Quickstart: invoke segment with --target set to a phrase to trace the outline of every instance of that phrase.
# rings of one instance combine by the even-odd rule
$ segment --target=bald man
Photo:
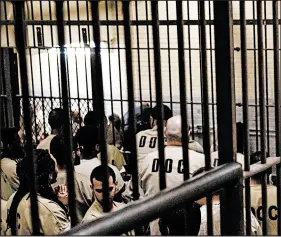
[[[164,149],[165,155],[165,162],[166,184],[167,188],[171,188],[177,186],[183,182],[183,158],[182,149],[181,116],[174,116],[168,120],[165,133],[167,138],[167,145]],[[142,163],[142,167],[140,167],[140,178],[141,186],[144,192],[144,196],[151,196],[156,194],[160,191],[159,182],[159,170],[160,162],[158,152],[158,150],[147,155]],[[205,167],[205,161],[204,154],[199,153],[189,149],[189,171],[190,175],[193,175],[193,172],[197,170],[201,167]],[[151,235],[159,234],[159,228],[156,221],[150,224],[151,228]]]

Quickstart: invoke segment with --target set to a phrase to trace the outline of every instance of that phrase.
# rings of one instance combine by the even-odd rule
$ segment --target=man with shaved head
[[[184,171],[184,164],[183,166],[185,156],[183,156],[182,145],[181,116],[174,116],[168,120],[165,132],[167,139],[167,145],[164,149],[165,155],[165,159],[164,164],[166,176],[166,187],[171,188],[176,186],[182,183],[184,179],[183,175]],[[160,190],[159,183],[160,161],[159,157],[158,150],[156,150],[145,157],[140,168],[140,178],[141,186],[143,190],[146,197],[151,196],[157,194]],[[189,149],[189,172],[192,177],[193,172],[197,170],[201,167],[205,167],[205,161],[204,154]],[[155,221],[150,224],[151,230],[151,235],[160,234],[159,231],[158,221]]]

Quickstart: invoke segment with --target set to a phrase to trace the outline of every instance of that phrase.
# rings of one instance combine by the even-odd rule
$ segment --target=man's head
[[[99,148],[100,140],[99,129],[100,128],[89,125],[85,125],[87,126],[82,127],[77,131],[76,138],[77,143],[81,153],[82,158],[91,158],[96,157],[97,153],[99,153]]]
[[[54,108],[49,114],[48,122],[51,127],[53,133],[56,130],[58,132],[62,130],[65,122],[65,114],[63,110],[64,109],[58,108]]]
[[[65,169],[67,164],[67,149],[65,144],[63,140],[63,137],[59,135],[56,135],[52,140],[50,144],[50,152],[51,154],[55,159],[57,163],[59,169]]]
[[[16,159],[23,158],[24,154],[21,144],[20,138],[19,135],[19,128],[13,127],[11,128],[1,128],[1,141],[3,146],[2,149],[2,156],[5,157],[13,159]]]
[[[111,209],[113,205],[113,199],[115,195],[116,191],[116,184],[117,186],[116,176],[112,168],[108,167],[107,168],[107,177],[106,177],[104,175],[104,171],[102,166],[99,166],[94,169],[93,170],[90,177],[90,180],[93,192],[93,195],[98,202],[104,207],[103,192],[103,181],[107,178],[108,179],[109,187],[108,185],[109,193],[109,203]]]
[[[57,173],[56,166],[56,160],[52,159],[48,151],[49,150],[43,150],[39,149],[34,151],[34,154],[36,158],[36,175],[37,181],[39,186],[44,187],[46,187],[56,182]],[[17,165],[17,174],[20,180],[22,180],[28,183],[29,184],[34,181],[31,178],[31,171],[32,173],[31,164],[32,160],[31,157],[25,156]]]
[[[155,107],[151,109],[150,118],[150,122],[151,128],[152,128],[157,125],[157,117],[159,105],[156,105]],[[171,109],[167,106],[162,104],[161,107],[162,105],[163,113],[163,122],[165,127],[166,125],[167,120],[171,118],[172,117],[172,113]]]
[[[250,155],[250,165],[260,162],[262,157],[262,152],[260,151],[258,151]],[[254,184],[261,184],[261,180],[264,172],[262,172],[260,173],[258,173],[251,177],[251,183]],[[272,171],[272,169],[269,169],[265,171],[265,172],[267,175],[268,176]],[[270,154],[266,153],[266,157],[269,157],[269,155]]]
[[[171,118],[167,121],[166,131],[165,132],[167,139],[168,145],[181,145],[182,143],[182,129],[181,116],[178,115]],[[190,134],[190,129],[188,125],[188,131]]]

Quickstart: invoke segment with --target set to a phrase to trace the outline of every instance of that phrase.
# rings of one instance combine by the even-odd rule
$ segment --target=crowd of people
[[[84,126],[79,129],[73,139],[74,187],[77,217],[79,224],[90,222],[102,216],[107,212],[113,212],[126,206],[135,201],[133,193],[133,185],[139,185],[140,199],[150,197],[160,192],[159,177],[159,172],[160,163],[158,151],[157,106],[146,110],[142,118],[146,117],[146,121],[138,122],[136,137],[137,158],[129,156],[131,143],[125,132],[131,128],[121,123],[120,117],[115,114],[109,116],[109,120],[104,116],[106,145],[108,162],[106,178],[101,161],[101,144],[100,123],[94,111],[89,111],[84,118]],[[71,228],[68,204],[67,166],[68,162],[68,150],[64,133],[64,128],[66,116],[64,110],[59,107],[50,111],[48,122],[51,128],[51,134],[38,144],[34,152],[36,164],[35,177],[36,178],[40,234],[45,235],[55,235],[63,233]],[[34,182],[31,157],[26,156],[19,135],[19,128],[1,128],[1,235],[32,235],[33,233],[30,209],[32,205],[31,198],[32,183]],[[177,207],[144,226],[143,230],[145,235],[207,235],[207,218],[206,199],[202,199]],[[162,104],[163,109],[165,168],[167,189],[183,183],[184,167],[181,115],[174,116],[170,108]],[[251,179],[251,224],[252,235],[262,235],[262,230],[262,209],[261,174],[256,174]],[[189,157],[189,174],[192,178],[205,172],[205,159],[203,147],[196,141],[189,139],[188,147]],[[276,186],[268,184],[269,235],[277,235],[277,213]],[[215,235],[220,235],[220,205],[219,192],[214,192],[213,197],[213,223]],[[137,159],[139,184],[133,184],[131,173],[131,159]],[[104,180],[108,180],[109,203],[105,201],[103,195],[103,184]],[[211,163],[215,169],[218,164],[218,152],[211,152]],[[251,154],[251,164],[261,161],[261,152]],[[244,158],[243,151],[237,154],[237,161],[244,165]],[[124,235],[136,235],[135,230],[130,230]],[[189,126],[188,136],[191,131]]]

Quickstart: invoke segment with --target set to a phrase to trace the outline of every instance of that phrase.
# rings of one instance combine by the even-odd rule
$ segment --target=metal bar
[[[238,178],[242,176],[241,165],[232,162],[221,166],[190,179],[185,181],[185,182],[175,188],[163,190],[152,198],[144,199],[134,202],[126,207],[111,214],[100,218],[93,222],[78,226],[69,231],[64,233],[64,235],[96,235],[100,236],[107,235],[118,235],[141,225],[149,221],[152,221],[173,208],[185,203],[192,201],[197,200],[205,195],[205,193],[210,193],[226,186],[231,186],[236,183]]]
[[[68,99],[69,92],[69,88],[67,79],[66,62],[65,39],[65,35],[63,19],[63,1],[56,1],[56,8],[57,26],[58,40],[60,48],[60,63],[61,75],[62,95],[62,99],[63,107],[65,114],[64,135],[65,143],[67,147],[67,154],[65,154],[67,157],[67,183],[69,196],[68,197],[69,208],[71,220],[71,226],[73,227],[78,223],[76,209],[76,202],[75,198],[76,198],[74,186],[74,169],[72,161],[72,135],[70,123],[70,114],[69,97]]]
[[[254,83],[255,89],[255,104],[259,103],[258,102],[257,95],[257,68],[256,51],[255,49],[254,51],[254,75],[255,79]],[[256,151],[260,150],[259,149],[259,144],[258,127],[258,109],[259,108],[255,107],[255,116],[256,134]],[[254,36],[253,39],[254,43],[254,47],[256,50],[256,29],[254,24],[253,27],[253,32]],[[256,14],[255,7],[255,1],[253,1],[253,9],[252,7],[253,15],[254,20],[255,18],[255,12]]]
[[[121,64],[120,47],[120,40],[119,31],[119,27],[120,26],[116,25],[117,37],[117,41],[118,59],[118,65],[119,73],[120,91],[120,98],[121,112],[122,116],[121,117],[122,121],[122,125],[124,125],[124,118],[123,99],[123,95],[122,91],[123,91],[122,85],[122,81]],[[119,20],[118,7],[118,2],[119,1],[115,0],[115,4],[116,6],[115,10],[116,18],[117,22]],[[124,126],[122,126],[121,125],[123,134],[124,134]]]
[[[34,79],[32,61],[32,56],[31,49],[28,49],[29,53],[30,61],[31,77],[32,93],[34,97],[35,92],[34,85]],[[32,98],[33,104],[33,111],[35,116],[34,119],[34,123],[35,135],[35,139],[37,143],[38,141],[38,132],[36,120],[36,107],[35,98]]]
[[[193,94],[193,84],[192,69],[192,65],[191,45],[191,38],[190,25],[188,25],[188,45],[189,51],[188,49],[189,55],[189,67],[190,85],[190,89],[191,107],[191,119],[192,135],[192,139],[194,139],[194,113]],[[187,2],[187,18],[189,21],[190,17],[190,13],[189,2]]]
[[[231,162],[236,160],[236,141],[235,100],[234,67],[233,33],[232,10],[232,2],[226,1],[214,1],[214,21],[215,33],[216,79],[217,103],[217,122],[218,126],[219,154],[219,165],[226,163]],[[241,183],[234,187],[225,188],[224,197],[221,201],[221,235],[244,235],[243,203],[243,196],[242,179]]]
[[[171,26],[167,25],[167,32],[168,54],[168,62],[169,66],[168,64],[169,76],[169,85],[170,101],[170,107],[172,112],[173,110],[173,105],[172,100],[173,102],[172,87],[172,82],[171,77],[172,79],[171,72],[171,58],[170,41],[170,27]],[[168,21],[169,19],[169,6],[168,2],[170,1],[166,0],[166,16]]]
[[[25,150],[26,154],[31,160],[30,164],[32,169],[31,176],[31,180],[34,180],[31,184],[31,211],[32,225],[33,235],[40,235],[40,225],[38,209],[37,195],[36,164],[36,159],[33,152],[32,141],[32,127],[30,121],[31,121],[29,101],[29,85],[27,76],[27,72],[26,49],[25,51],[26,43],[26,26],[24,22],[25,16],[24,5],[24,1],[18,1],[14,2],[15,10],[15,35],[17,50],[18,50],[20,71],[21,77],[21,83],[23,106],[24,118],[24,125],[26,137],[26,143]]]
[[[267,30],[267,26],[266,23],[264,27],[265,29],[265,49],[264,47],[265,55],[265,73],[266,91],[266,104],[269,104],[269,100],[268,91],[269,90],[268,85],[269,82],[268,77],[268,51]],[[266,107],[266,127],[267,137],[266,135],[267,141],[267,151],[270,155],[270,145],[269,128],[269,107]],[[266,19],[267,10],[266,7],[267,3],[268,2],[264,1],[264,11],[265,21]]]
[[[133,159],[131,160],[133,189],[133,196],[134,200],[139,200],[139,195],[138,164],[137,160],[136,139],[136,135],[135,137],[136,131],[135,115],[134,98],[134,88],[133,73],[132,56],[131,47],[132,43],[131,41],[130,8],[130,1],[123,0],[122,5],[124,21],[124,32],[126,51],[126,61],[127,83],[128,102],[129,108],[129,124],[131,129],[127,131],[131,134],[127,135],[132,139],[131,142],[133,144],[131,147],[131,154]]]
[[[86,54],[85,57],[85,68],[86,76],[87,92],[87,99],[89,98],[88,83],[88,76],[87,69],[86,58]],[[90,1],[86,0],[86,17],[88,22],[89,20],[89,10],[88,5],[89,7],[89,2]],[[90,24],[87,25],[88,39],[88,43],[89,41],[88,45],[90,48]],[[88,111],[90,110],[89,101],[87,101],[87,107]],[[93,99],[93,95],[92,93],[92,97]],[[91,48],[90,51],[91,53]],[[91,55],[90,58],[91,60]],[[85,50],[86,52],[86,49]]]
[[[97,108],[94,108],[97,113],[97,118],[99,119],[100,129],[100,133],[101,159],[102,165],[104,172],[104,177],[107,177],[107,165],[108,161],[107,156],[107,150],[105,134],[104,111],[104,105],[103,82],[102,72],[101,57],[100,32],[99,9],[99,1],[91,1],[91,5],[92,21],[94,37],[95,48],[95,52],[93,60],[94,64],[94,72],[95,74],[91,76],[92,78],[92,86],[94,86],[95,97],[92,98],[96,101]],[[109,211],[109,198],[108,179],[106,178],[103,182],[103,197],[105,205],[103,209],[104,213]],[[95,76],[95,82],[94,78]]]
[[[274,0],[272,4],[273,4],[273,37],[274,59],[274,86],[275,108],[275,133],[276,145],[275,143],[276,149],[276,156],[280,156],[281,152],[280,150],[281,148],[281,143],[280,145],[281,139],[281,120],[280,118],[281,114],[280,107],[281,103],[280,99],[281,99],[280,95],[281,91],[280,74],[280,62],[278,53],[279,49],[279,42],[278,19],[278,12],[277,14],[278,6],[278,1]],[[277,181],[277,203],[278,213],[281,213],[281,167],[280,163],[276,165]],[[278,235],[281,235],[281,218],[279,217],[277,221],[278,225]],[[281,12],[281,7],[280,10]]]
[[[110,42],[111,42],[110,38],[109,29],[109,25],[107,25],[107,33],[108,49],[109,67],[109,72],[110,90],[111,108],[111,112],[113,116],[114,111],[113,106],[113,102],[112,83],[112,76],[111,67],[112,69],[111,62],[111,49]],[[113,117],[112,126],[113,142],[114,146],[116,141],[115,126],[115,122]],[[106,20],[110,20],[108,18],[108,1],[105,2],[106,8]]]
[[[161,66],[161,62],[160,43],[159,28],[158,5],[158,1],[151,1],[152,20],[153,24],[152,23],[153,33],[154,58],[155,76],[156,98],[156,99],[158,107],[157,110],[157,119],[158,141],[158,151],[160,164],[159,183],[160,190],[165,189],[166,187],[166,179],[164,163],[165,162],[164,141],[164,137],[163,130],[164,132],[163,119],[163,110],[162,105],[163,101],[162,96],[162,87]],[[185,86],[184,89],[185,91]]]
[[[181,105],[180,103],[181,113],[181,119],[182,127],[181,125],[182,131],[182,147],[183,154],[184,160],[183,158],[184,170],[184,180],[190,179],[189,178],[189,159],[188,142],[189,142],[187,113],[186,94],[186,87],[185,62],[184,43],[183,20],[182,2],[177,0],[176,4],[177,20],[178,22],[177,27],[178,49],[179,76],[180,96]]]
[[[200,22],[200,40],[201,56],[201,72],[203,91],[202,89],[203,95],[203,145],[205,156],[205,170],[211,170],[211,165],[210,142],[210,137],[209,114],[209,104],[208,106],[209,99],[208,86],[207,63],[206,40],[205,17],[205,4],[204,0],[199,2]],[[208,195],[207,200],[207,221],[208,235],[213,235],[213,226],[212,203],[212,197]]]
[[[240,1],[240,19],[241,23],[240,27],[241,31],[240,35],[241,45],[241,60],[242,82],[242,90],[243,104],[243,108],[244,140],[244,163],[245,171],[250,171],[250,164],[249,141],[249,112],[248,105],[249,107],[248,92],[248,81],[247,58],[247,45],[246,34],[247,36],[246,27],[245,5],[245,1]],[[250,183],[250,179],[245,179],[245,197],[246,205],[245,203],[246,213],[246,234],[251,236],[251,202]]]
[[[148,65],[149,81],[149,92],[150,98],[149,96],[150,100],[150,108],[152,108],[152,90],[151,86],[152,88],[151,79],[151,67],[150,50],[150,44],[149,31],[149,27],[150,26],[146,25],[147,37],[147,45],[148,61]],[[146,17],[146,21],[148,21],[148,0],[145,0]]]
[[[258,162],[250,166],[250,171],[244,171],[243,175],[244,179],[246,179],[253,176],[258,173],[262,172],[270,168],[275,165],[279,164],[280,162],[280,157],[268,157],[267,159],[267,163],[265,164],[261,163],[263,162]]]
[[[139,90],[140,102],[141,100],[140,104],[141,114],[143,113],[142,94],[142,86],[141,82],[142,82],[141,78],[141,74],[140,57],[140,48],[139,31],[139,27],[137,24],[136,29],[137,45],[138,60],[136,61],[138,61],[139,83]],[[138,15],[138,2],[139,1],[135,0],[135,5],[136,17],[136,21],[138,21],[139,20]]]
[[[261,149],[262,155],[261,160],[262,164],[266,164],[266,140],[265,123],[266,125],[265,116],[265,94],[264,92],[265,88],[264,75],[264,57],[263,52],[264,48],[263,31],[262,6],[262,2],[261,1],[257,1],[257,8],[258,30],[258,49],[259,81],[259,93],[260,115],[260,135]],[[267,221],[268,217],[267,206],[267,175],[268,174],[264,173],[261,180],[262,186],[262,226],[263,234],[267,236],[268,230],[268,225]]]

